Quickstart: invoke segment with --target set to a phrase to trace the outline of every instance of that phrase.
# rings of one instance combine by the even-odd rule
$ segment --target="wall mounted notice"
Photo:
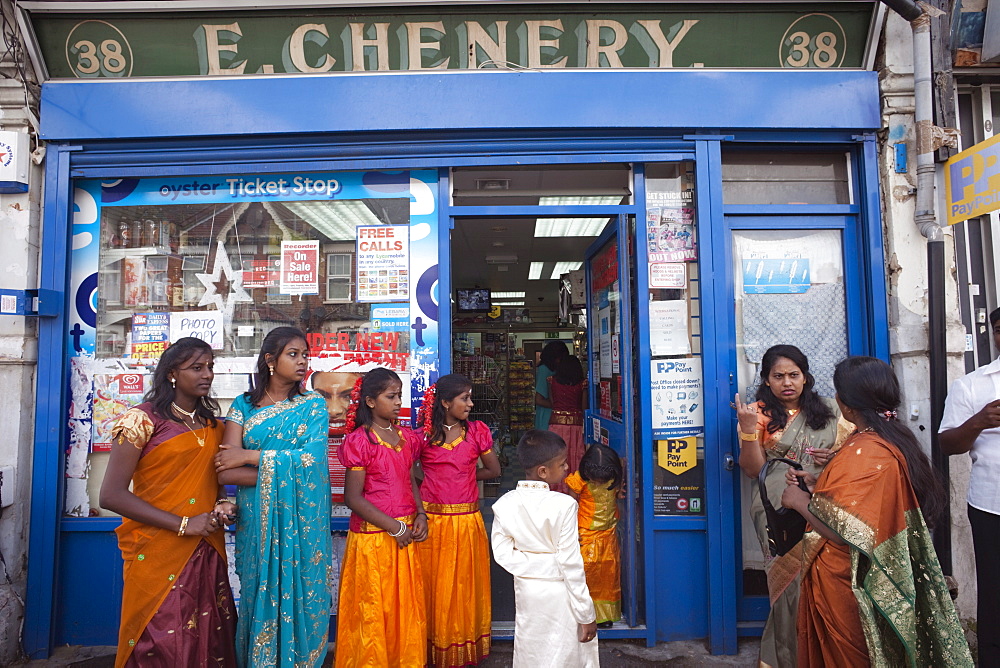
[[[170,312],[170,341],[175,342],[180,338],[189,336],[201,339],[209,343],[213,349],[220,350],[224,348],[223,333],[223,312],[217,310],[205,311]]]
[[[652,356],[662,356],[687,355],[691,352],[688,328],[688,317],[687,302],[683,300],[651,301],[649,305],[650,329],[650,347]]]
[[[649,265],[649,287],[661,289],[684,289],[687,285],[687,265],[683,263],[667,262],[651,262]]]
[[[112,444],[111,431],[116,421],[125,411],[142,402],[145,380],[142,373],[131,373],[127,374],[93,374],[93,411],[92,418],[93,432],[91,446],[91,452],[110,452]]]
[[[600,366],[600,378],[610,378],[613,374],[612,345],[611,318],[611,309],[610,306],[599,310],[598,315],[599,328],[598,333],[598,339]]]
[[[279,294],[292,295],[319,295],[318,285],[319,269],[319,240],[289,241],[282,240],[281,245],[281,261]]]
[[[651,361],[652,426],[654,438],[683,435],[684,436],[701,433],[704,427],[704,421],[701,359],[697,357],[689,358]]]
[[[653,507],[655,515],[695,515],[704,514],[704,452],[696,435],[657,440],[654,455],[657,464],[653,472]]]
[[[357,231],[357,300],[361,302],[382,302],[409,301],[409,227],[400,225],[380,225],[378,226],[358,226]]]

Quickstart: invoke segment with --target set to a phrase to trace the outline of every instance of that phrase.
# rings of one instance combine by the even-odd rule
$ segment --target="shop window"
[[[142,401],[159,357],[173,339],[192,334],[210,342],[216,353],[214,392],[224,416],[234,397],[248,389],[262,340],[275,327],[289,325],[303,329],[311,349],[309,388],[325,396],[330,416],[334,515],[342,515],[343,472],[335,461],[344,415],[342,396],[361,372],[382,365],[410,378],[410,300],[415,287],[410,280],[411,175],[368,173],[268,175],[263,177],[148,179],[116,182],[78,181],[75,188],[88,197],[94,216],[93,231],[78,236],[72,258],[75,281],[84,286],[96,278],[96,290],[80,287],[80,294],[90,294],[94,319],[80,337],[78,353],[72,356],[72,437],[67,466],[67,515],[106,515],[97,498],[111,446],[110,429],[122,412]]]
[[[853,204],[850,176],[850,159],[847,153],[806,153],[734,152],[723,153],[722,170],[724,204],[732,205],[822,205]]]

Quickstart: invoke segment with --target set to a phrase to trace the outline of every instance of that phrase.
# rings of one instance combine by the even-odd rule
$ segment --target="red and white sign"
[[[122,374],[116,377],[119,382],[119,394],[143,394],[143,376],[140,374]]]
[[[299,295],[319,295],[319,240],[309,241],[281,241],[280,294]]]
[[[250,262],[249,269],[245,266],[243,272],[243,286],[246,289],[257,288],[269,288],[278,285],[280,278],[280,271],[281,265],[280,260],[261,260],[255,259]]]
[[[682,289],[686,287],[687,271],[687,265],[681,263],[651,262],[649,265],[649,288],[674,289]]]

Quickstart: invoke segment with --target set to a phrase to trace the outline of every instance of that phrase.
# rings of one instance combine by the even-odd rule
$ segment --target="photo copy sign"
[[[286,295],[319,295],[318,285],[319,269],[319,240],[309,241],[281,241],[281,260],[279,293]]]
[[[220,350],[224,348],[223,335],[223,312],[215,310],[211,311],[195,311],[170,313],[170,341],[175,342],[181,338],[190,336],[201,339],[209,343],[213,349]]]

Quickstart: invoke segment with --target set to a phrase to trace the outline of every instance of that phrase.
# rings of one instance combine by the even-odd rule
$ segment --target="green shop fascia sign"
[[[334,8],[306,10],[155,13],[115,12],[59,13],[37,10],[56,3],[27,2],[26,24],[33,33],[47,78],[103,78],[479,69],[606,68],[864,68],[878,2],[840,2],[810,5],[788,3],[604,5],[477,5],[410,8],[349,10]]]

